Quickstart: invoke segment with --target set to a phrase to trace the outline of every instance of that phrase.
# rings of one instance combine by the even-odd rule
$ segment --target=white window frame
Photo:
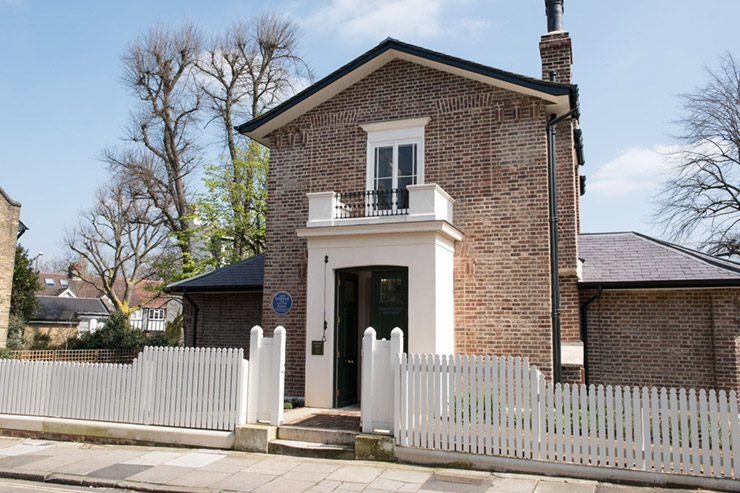
[[[394,165],[398,167],[398,145],[416,144],[417,148],[416,163],[416,184],[424,184],[424,144],[425,128],[431,119],[428,117],[418,118],[363,124],[359,125],[367,134],[366,179],[366,190],[371,191],[375,189],[375,153],[377,148],[393,146],[393,157]],[[398,188],[398,174],[394,172],[392,189]]]
[[[56,287],[56,279],[52,278],[45,278],[45,286],[48,287]]]
[[[166,319],[166,312],[164,308],[148,308],[148,315],[147,319],[154,321],[162,321]]]

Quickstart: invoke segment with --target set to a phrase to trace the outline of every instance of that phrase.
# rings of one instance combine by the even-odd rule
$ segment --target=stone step
[[[277,438],[280,439],[326,444],[351,446],[354,447],[355,439],[357,432],[338,430],[292,426],[279,426],[277,433]]]
[[[301,457],[332,459],[354,460],[355,455],[353,446],[333,444],[328,444],[311,442],[280,439],[269,441],[268,448],[269,454],[277,454]]]

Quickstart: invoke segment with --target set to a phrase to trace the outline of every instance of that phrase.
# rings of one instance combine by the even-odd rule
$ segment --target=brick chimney
[[[571,84],[572,80],[572,54],[571,39],[568,32],[564,30],[563,25],[564,0],[545,0],[548,29],[547,33],[541,37],[540,48],[542,63],[542,79],[551,80],[550,72],[555,72],[555,81],[559,83]]]

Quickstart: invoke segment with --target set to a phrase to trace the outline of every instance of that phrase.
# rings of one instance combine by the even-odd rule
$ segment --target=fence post
[[[389,360],[393,377],[393,382],[392,415],[393,427],[391,431],[393,436],[398,436],[400,424],[400,404],[401,400],[400,389],[400,367],[403,350],[403,332],[398,326],[391,331],[391,343]]]
[[[273,363],[271,388],[273,392],[270,419],[270,425],[279,426],[283,424],[284,408],[284,387],[285,365],[285,351],[286,343],[285,334],[286,332],[284,326],[278,326],[274,331],[272,363]]]
[[[251,329],[250,336],[250,342],[249,365],[251,371],[248,372],[247,399],[247,423],[257,423],[257,418],[259,393],[259,363],[260,349],[262,345],[263,329],[257,325]]]
[[[247,423],[247,413],[248,393],[248,386],[250,374],[249,369],[249,361],[243,358],[243,354],[239,354],[240,362],[240,367],[236,370],[241,372],[241,379],[237,380],[239,381],[238,394],[236,424],[241,425]]]
[[[372,394],[373,384],[373,360],[376,337],[376,332],[372,327],[368,327],[364,332],[362,348],[361,405],[361,421],[363,433],[372,433],[373,429],[372,403],[374,398]]]

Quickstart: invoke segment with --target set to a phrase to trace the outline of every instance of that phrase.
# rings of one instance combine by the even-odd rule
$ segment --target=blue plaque
[[[272,307],[274,312],[280,315],[283,315],[288,313],[292,307],[292,303],[293,303],[291,295],[287,292],[283,291],[280,291],[273,296],[272,301]]]

